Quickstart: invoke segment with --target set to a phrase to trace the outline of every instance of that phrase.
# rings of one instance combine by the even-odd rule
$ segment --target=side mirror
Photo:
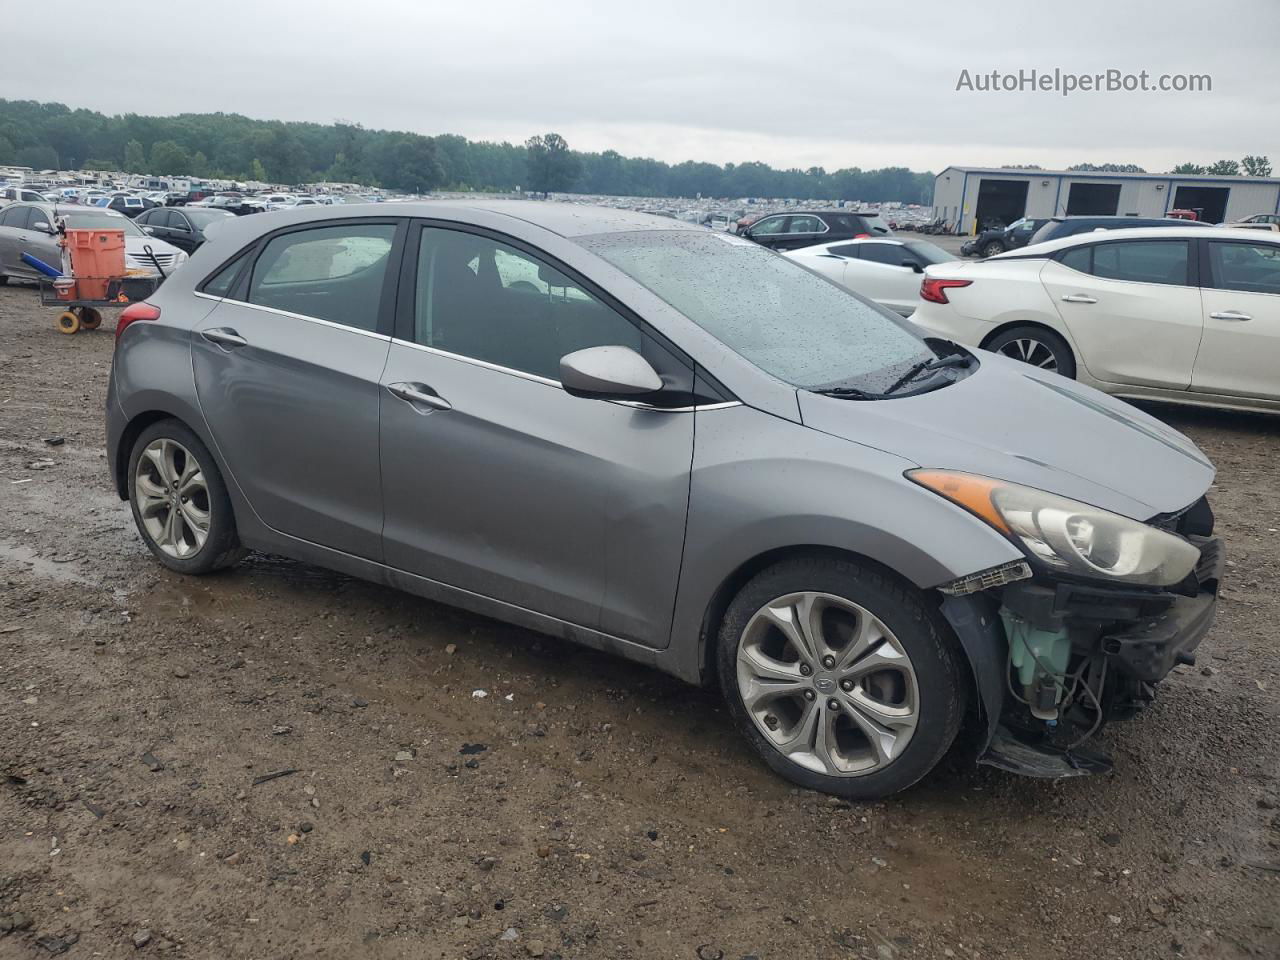
[[[49,223],[45,221],[35,221],[32,225],[32,229],[49,234],[53,234],[53,229]]]
[[[560,378],[565,391],[575,396],[604,399],[631,398],[656,392],[662,387],[662,380],[650,364],[633,349],[623,346],[597,346],[573,352],[563,357],[560,362]]]
[[[922,266],[917,262],[913,260],[903,260],[901,266],[911,268],[916,273],[923,273],[924,271]]]
[[[154,235],[155,233],[155,229],[153,226],[145,225],[143,227],[144,232]]]

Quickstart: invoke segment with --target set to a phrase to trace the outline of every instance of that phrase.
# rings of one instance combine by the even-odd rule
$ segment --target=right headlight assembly
[[[932,469],[919,469],[906,472],[911,480],[961,506],[1016,542],[1030,557],[1052,571],[1130,584],[1165,587],[1180,583],[1193,570],[1200,557],[1199,549],[1179,536],[1105,510],[1022,485],[963,472]]]

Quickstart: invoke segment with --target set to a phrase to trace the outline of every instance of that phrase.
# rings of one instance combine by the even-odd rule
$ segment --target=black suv
[[[976,254],[986,258],[1027,245],[1036,231],[1049,221],[1042,219],[1034,219],[1022,218],[1005,227],[986,229],[962,245],[960,254],[967,256]]]
[[[1029,242],[1036,244],[1082,233],[1100,230],[1161,227],[1211,226],[1204,222],[1173,218],[1147,218],[1123,216],[1078,216],[1080,217],[1053,218],[1048,221],[1034,233]]]
[[[760,244],[775,250],[790,250],[825,242],[877,236],[892,235],[891,230],[877,212],[864,212],[856,213],[837,210],[780,212],[764,216],[742,231],[742,235]]]

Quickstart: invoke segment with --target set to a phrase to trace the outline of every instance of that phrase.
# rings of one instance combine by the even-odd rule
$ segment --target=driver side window
[[[558,381],[560,357],[591,346],[620,345],[641,350],[641,333],[637,326],[585,290],[566,274],[520,249],[485,236],[441,228],[423,228],[418,253],[413,339],[419,344],[486,363]]]

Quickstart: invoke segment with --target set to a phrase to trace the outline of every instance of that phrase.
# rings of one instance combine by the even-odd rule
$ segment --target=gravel
[[[1117,761],[1113,776],[1049,783],[1016,778],[953,756],[911,793],[879,804],[835,804],[770,775],[734,732],[716,696],[631,664],[292,561],[254,555],[227,574],[193,580],[163,571],[145,550],[104,472],[102,414],[114,316],[98,332],[61,336],[29,287],[0,287],[0,955],[133,956],[141,950],[208,956],[758,958],[1268,958],[1280,955],[1280,780],[1280,592],[1280,418],[1150,408],[1196,440],[1220,467],[1213,500],[1231,562],[1218,622],[1195,667],[1178,669],[1142,717],[1107,730],[1100,743]]]

